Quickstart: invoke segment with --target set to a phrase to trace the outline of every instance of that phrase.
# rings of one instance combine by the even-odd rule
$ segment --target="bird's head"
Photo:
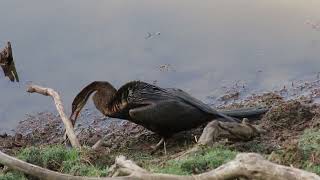
[[[81,111],[85,105],[88,99],[93,92],[97,91],[96,95],[94,97],[94,103],[98,109],[99,110],[103,112],[103,108],[102,106],[106,103],[110,101],[111,97],[115,94],[116,90],[115,89],[110,83],[102,81],[94,81],[81,90],[77,96],[74,99],[72,103],[72,112],[70,116],[71,122],[72,120],[73,126]]]
[[[72,103],[72,112],[70,116],[70,118],[73,124],[73,126],[78,117],[81,111],[85,105],[87,100],[89,96],[84,96],[84,94],[80,93],[75,97],[75,98]]]
[[[77,119],[79,115],[81,110],[82,110],[91,94],[95,91],[97,90],[97,84],[100,82],[94,81],[85,87],[77,94],[72,103],[72,112],[70,116],[73,126],[74,124]]]

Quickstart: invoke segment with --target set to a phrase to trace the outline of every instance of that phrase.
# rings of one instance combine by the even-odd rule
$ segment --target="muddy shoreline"
[[[292,139],[302,133],[304,129],[318,126],[319,106],[317,103],[320,97],[320,80],[313,80],[313,81],[297,83],[294,85],[270,92],[258,94],[253,94],[242,97],[241,89],[229,91],[211,103],[212,106],[221,109],[234,109],[246,107],[251,107],[262,106],[272,108],[260,120],[252,123],[259,124],[269,132],[269,134],[259,139],[252,140],[263,143],[268,146],[264,151],[269,153],[283,145],[286,140]],[[85,109],[82,113],[76,126],[76,132],[82,144],[91,146],[102,137],[111,133],[110,142],[109,140],[104,147],[112,150],[117,149],[148,149],[150,145],[156,143],[161,137],[147,130],[140,126],[130,122],[121,120],[103,117],[100,113],[94,110]],[[49,112],[43,112],[33,115],[29,115],[26,119],[21,121],[12,134],[1,133],[0,138],[1,140],[0,149],[7,152],[14,151],[22,147],[32,146],[42,146],[61,143],[63,142],[63,125],[59,116]],[[171,138],[173,142],[177,142],[178,146],[188,147],[195,143],[194,136],[200,136],[203,126],[193,130],[180,133]],[[242,143],[236,143],[232,145],[239,148],[239,150],[245,151],[246,142]],[[179,144],[180,140],[182,144]]]

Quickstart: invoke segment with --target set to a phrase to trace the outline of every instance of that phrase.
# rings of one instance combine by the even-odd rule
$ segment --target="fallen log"
[[[198,141],[194,146],[194,147],[186,151],[179,154],[174,158],[177,160],[182,159],[188,156],[188,155],[196,153],[204,147],[210,147],[221,144],[216,143],[218,138],[224,138],[236,141],[248,141],[260,135],[265,133],[265,130],[261,129],[258,125],[251,125],[248,121],[248,119],[244,118],[241,123],[229,122],[223,122],[218,120],[214,120],[208,123],[204,129]]]
[[[260,154],[250,153],[241,153],[237,155],[235,159],[215,169],[208,172],[196,175],[188,176],[171,175],[167,174],[151,173],[135,164],[133,161],[128,160],[123,156],[117,157],[110,173],[111,177],[83,177],[64,174],[56,172],[30,164],[0,152],[0,163],[7,166],[11,169],[17,170],[44,180],[97,180],[127,180],[131,179],[150,180],[207,180],[224,180],[238,178],[240,177],[248,179],[275,180],[299,180],[303,179],[314,180],[320,180],[320,177],[313,173],[291,167],[276,164],[266,160]]]

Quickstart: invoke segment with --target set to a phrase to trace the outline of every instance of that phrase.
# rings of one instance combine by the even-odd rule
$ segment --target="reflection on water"
[[[20,79],[20,85],[11,83],[6,79],[0,77],[0,121],[2,129],[12,128],[28,113],[55,110],[51,99],[38,95],[28,95],[25,91],[25,82],[30,81],[40,85],[52,87],[61,92],[64,102],[68,105],[79,90],[93,80],[107,80],[118,87],[129,80],[143,80],[149,82],[154,82],[163,87],[176,87],[184,89],[203,101],[207,95],[218,95],[220,88],[241,80],[248,87],[257,91],[269,89],[305,75],[312,75],[319,71],[320,62],[319,58],[320,32],[311,25],[320,21],[319,0],[263,0],[259,1],[247,0],[232,1],[210,0],[197,1],[189,0],[165,0],[153,1],[145,0],[123,1],[114,0],[100,1],[71,0],[63,2],[30,0],[26,1],[11,0],[1,2],[0,13],[0,45],[9,40],[13,43],[14,55]],[[167,70],[158,69],[163,65],[171,65]],[[153,37],[147,38],[149,32]]]

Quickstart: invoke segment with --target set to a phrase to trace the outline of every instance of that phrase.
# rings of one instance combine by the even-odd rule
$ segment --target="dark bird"
[[[15,65],[13,58],[11,44],[10,42],[7,42],[7,46],[0,52],[0,65],[4,73],[4,75],[10,79],[10,81],[15,82],[13,81],[19,82],[19,78],[16,70]]]
[[[266,110],[245,113],[234,111],[226,112],[234,116],[232,117],[215,110],[206,104],[196,99],[187,93],[179,89],[167,88],[161,88],[154,85],[139,81],[128,82],[117,90],[108,82],[99,81],[95,81],[85,87],[75,98],[72,104],[72,112],[70,118],[73,124],[74,125],[79,113],[86,103],[90,95],[95,92],[93,99],[95,106],[98,110],[106,116],[115,118],[124,119],[140,125],[160,135],[162,139],[158,144],[175,133],[186,130],[189,130],[217,118],[221,121],[239,122],[238,117],[253,116],[263,113]]]

